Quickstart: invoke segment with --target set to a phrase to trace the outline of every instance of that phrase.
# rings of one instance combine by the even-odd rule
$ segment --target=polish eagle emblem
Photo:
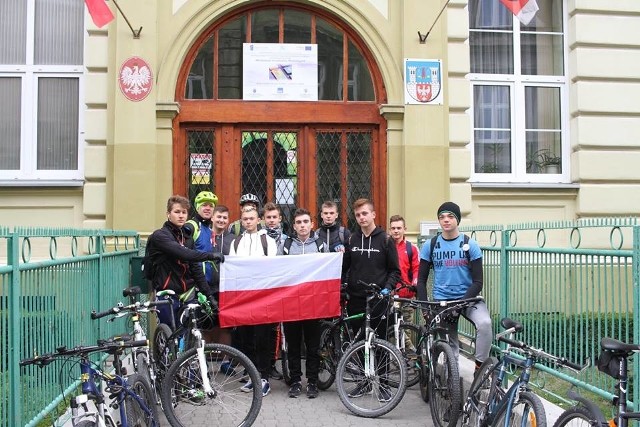
[[[124,95],[129,99],[133,101],[139,101],[145,98],[151,89],[152,83],[152,74],[150,68],[142,58],[133,57],[126,61],[122,66],[120,71],[119,80],[120,87]]]

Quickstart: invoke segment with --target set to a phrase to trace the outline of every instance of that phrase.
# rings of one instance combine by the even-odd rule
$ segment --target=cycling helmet
[[[202,204],[207,203],[211,203],[215,207],[218,201],[218,197],[213,193],[209,191],[202,191],[197,194],[194,200],[194,203],[196,211],[200,208]]]
[[[260,203],[258,198],[256,195],[249,193],[242,195],[238,203],[242,206],[247,203],[252,203],[256,205],[258,207]]]

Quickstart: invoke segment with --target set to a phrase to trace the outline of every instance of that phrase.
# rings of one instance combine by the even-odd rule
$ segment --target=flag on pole
[[[340,285],[342,261],[342,253],[332,253],[269,257],[241,257],[227,256],[221,266],[219,303],[220,309],[219,317],[221,327],[228,327],[334,317],[340,315]]]
[[[106,0],[85,0],[85,3],[95,25],[100,28],[112,21],[114,19],[114,15],[106,3]]]
[[[517,18],[523,25],[528,25],[532,21],[536,14],[539,8],[535,0],[500,0]]]

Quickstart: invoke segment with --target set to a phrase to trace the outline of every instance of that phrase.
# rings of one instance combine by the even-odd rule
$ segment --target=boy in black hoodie
[[[344,254],[342,270],[342,282],[347,284],[347,292],[349,299],[347,308],[350,315],[365,312],[366,291],[363,285],[358,284],[359,280],[369,283],[374,283],[383,288],[383,292],[388,293],[395,288],[396,283],[400,280],[400,271],[396,246],[393,241],[380,226],[376,226],[375,221],[376,216],[373,204],[369,199],[358,199],[353,204],[353,210],[360,229],[353,232],[347,242]],[[387,304],[379,304],[373,307],[372,318],[378,320],[377,332],[380,337],[384,338],[386,334],[386,325],[379,321]],[[362,325],[354,322],[354,331]],[[372,326],[376,326],[376,321],[374,320]]]

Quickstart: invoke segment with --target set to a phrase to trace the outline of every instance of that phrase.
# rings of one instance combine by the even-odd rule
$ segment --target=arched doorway
[[[286,214],[299,205],[316,213],[324,199],[338,202],[342,218],[347,218],[349,227],[355,227],[350,206],[357,197],[369,197],[375,202],[380,224],[386,217],[386,122],[380,115],[379,106],[387,101],[379,71],[370,53],[357,35],[338,19],[321,11],[298,4],[267,2],[237,10],[216,22],[193,43],[181,69],[175,96],[180,105],[180,112],[174,121],[174,191],[192,197],[203,189],[214,191],[235,216],[239,215],[237,201],[241,194],[252,191],[264,202],[275,201]],[[318,51],[318,102],[242,101],[242,51],[243,43],[316,43]]]

